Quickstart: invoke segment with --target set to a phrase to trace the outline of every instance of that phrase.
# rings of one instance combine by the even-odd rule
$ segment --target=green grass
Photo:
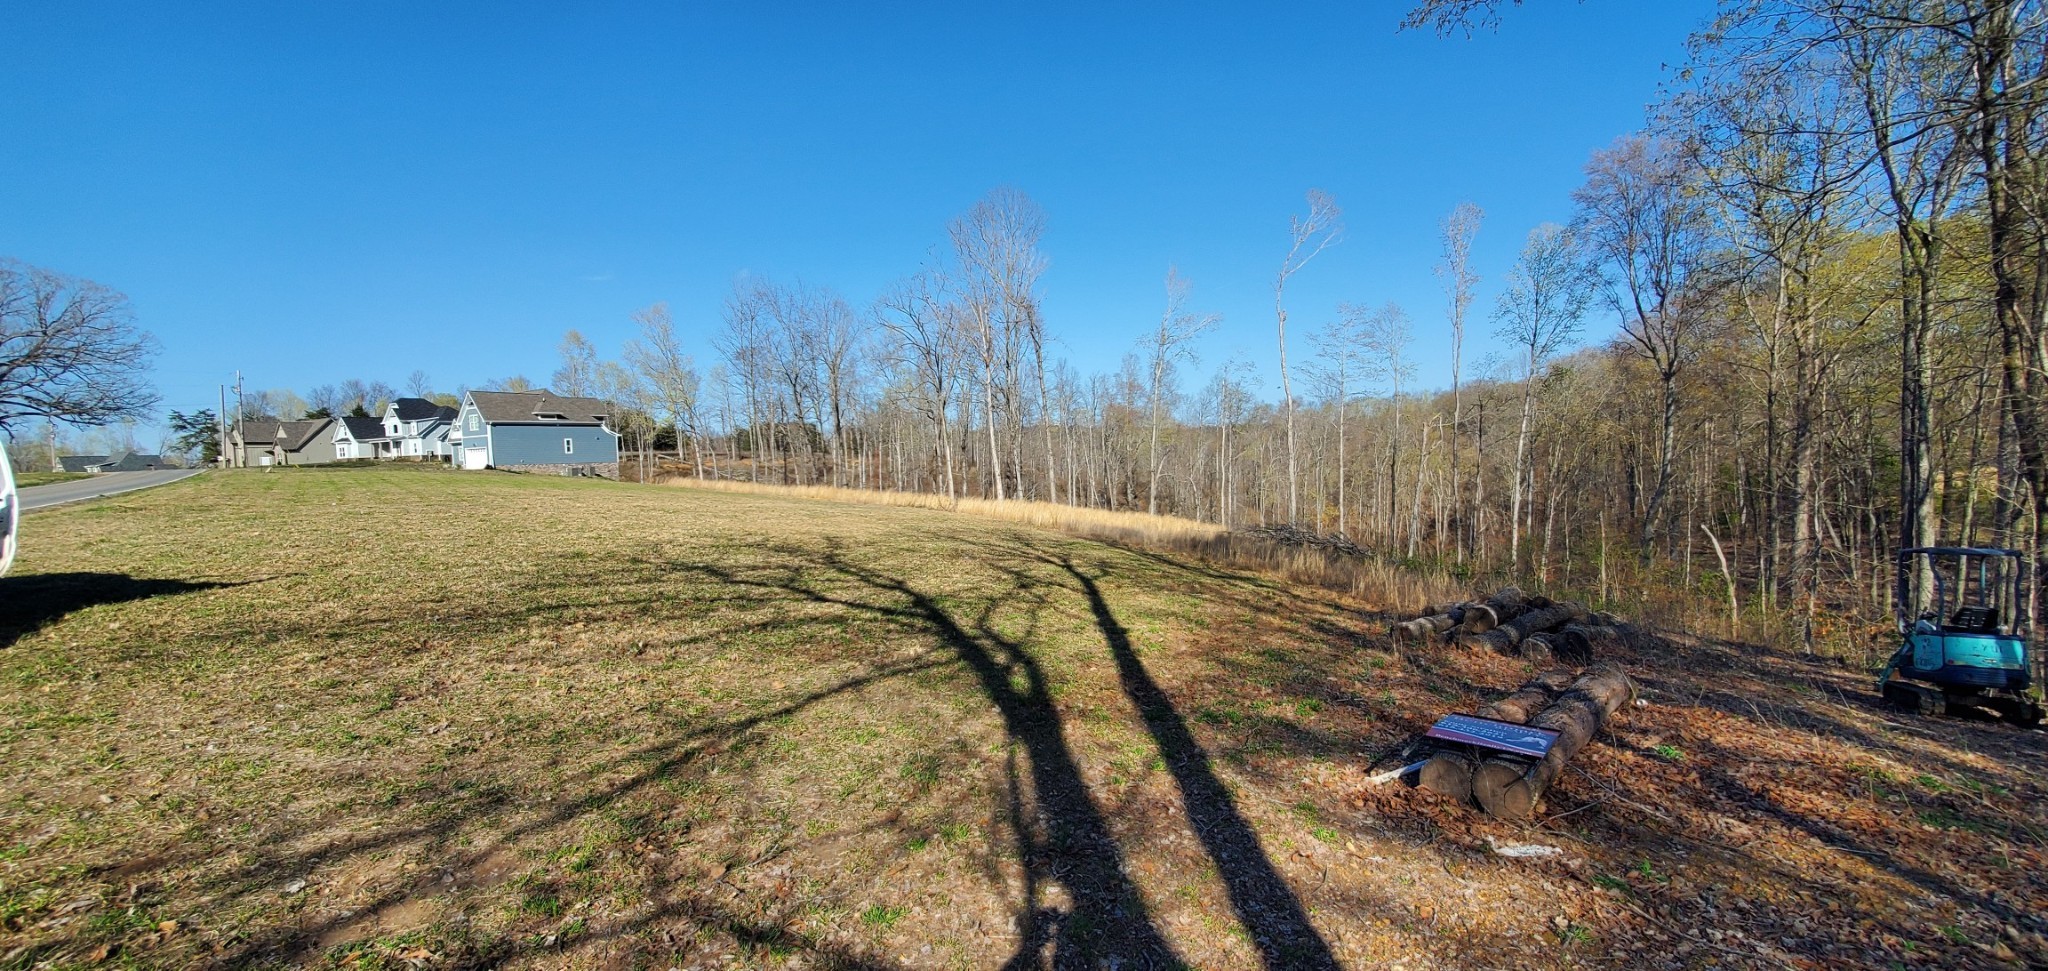
[[[14,476],[17,487],[24,488],[87,479],[92,477],[90,473],[57,472],[16,472]]]
[[[529,476],[372,468],[229,472],[27,518],[0,633],[0,752],[6,763],[0,918],[24,960],[84,964],[103,946],[134,964],[275,963],[333,955],[377,967],[423,960],[496,965],[609,965],[618,953],[667,967],[675,941],[722,941],[744,953],[866,954],[873,943],[844,917],[954,953],[997,953],[1011,946],[1015,887],[1024,874],[1010,800],[1029,808],[1046,776],[1031,761],[1064,752],[1066,778],[1093,790],[1098,765],[1138,802],[1092,796],[1106,833],[1158,815],[1149,805],[1179,798],[1157,741],[1126,695],[1104,622],[1128,631],[1135,655],[1210,748],[1264,775],[1310,753],[1251,740],[1272,718],[1247,716],[1229,665],[1264,652],[1291,668],[1340,672],[1351,645],[1339,632],[1354,608],[1336,598],[1022,525],[939,512]],[[1065,843],[1031,817],[1038,881],[1049,888],[1104,859],[1102,846]],[[1223,885],[1212,869],[1136,838],[1115,850],[1160,870],[1160,886]],[[899,920],[922,898],[977,920],[987,939],[956,941]],[[1234,931],[1180,940],[1179,954],[1204,967],[1243,964],[1252,939]],[[1127,928],[1109,910],[1071,915],[1078,953],[1117,954]],[[1313,717],[1324,735],[1345,730],[1317,699],[1263,688],[1255,710]],[[96,920],[52,920],[83,896],[125,901]],[[134,914],[178,919],[188,932],[134,926],[124,895],[150,887]],[[1014,738],[1005,710],[1036,736],[1038,748]],[[859,910],[877,896],[904,904]],[[1210,629],[1233,630],[1222,651]]]

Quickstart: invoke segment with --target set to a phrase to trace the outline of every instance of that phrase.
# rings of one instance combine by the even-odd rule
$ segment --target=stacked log
[[[1507,696],[1478,709],[1475,716],[1523,725],[1536,713],[1552,703],[1571,684],[1572,676],[1569,671],[1553,670],[1538,675]],[[1473,792],[1473,775],[1478,761],[1463,751],[1442,751],[1432,755],[1419,772],[1417,784],[1464,802],[1470,802]]]
[[[1556,601],[1509,586],[1482,600],[1428,604],[1417,618],[1389,625],[1388,634],[1398,643],[1424,643],[1433,638],[1446,638],[1462,647],[1479,648],[1525,657],[1540,663],[1555,658],[1583,666],[1602,656],[1611,656],[1625,648],[1640,649],[1648,646],[1649,635],[1620,621],[1612,614],[1589,610],[1585,605],[1568,601]]]
[[[1503,654],[1516,654],[1525,639],[1536,632],[1544,632],[1563,625],[1589,619],[1589,613],[1583,605],[1571,602],[1550,603],[1546,606],[1528,611],[1483,634],[1470,636],[1460,635],[1460,643],[1472,646],[1485,646]]]
[[[1531,726],[1558,732],[1558,737],[1546,757],[1537,762],[1505,756],[1489,756],[1472,772],[1472,794],[1489,814],[1502,818],[1525,819],[1532,815],[1536,805],[1570,759],[1577,755],[1615,712],[1635,697],[1635,685],[1618,666],[1602,665],[1576,678],[1551,704],[1525,722]]]

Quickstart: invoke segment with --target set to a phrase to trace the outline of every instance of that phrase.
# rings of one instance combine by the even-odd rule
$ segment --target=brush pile
[[[1240,535],[1264,540],[1287,546],[1319,549],[1351,556],[1369,558],[1376,554],[1341,534],[1323,534],[1297,524],[1276,524],[1243,528],[1236,531]]]
[[[1627,646],[1639,646],[1647,635],[1607,613],[1589,610],[1585,605],[1571,601],[1554,601],[1539,595],[1531,596],[1511,585],[1484,599],[1426,606],[1419,618],[1391,625],[1387,633],[1398,643],[1420,644],[1437,637],[1467,648],[1483,647],[1500,653],[1543,661],[1553,657],[1578,664],[1589,664],[1597,657]]]

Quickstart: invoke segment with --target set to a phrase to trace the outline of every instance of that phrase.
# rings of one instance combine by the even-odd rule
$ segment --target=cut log
[[[1584,606],[1573,602],[1559,602],[1545,608],[1524,613],[1481,636],[1480,642],[1503,654],[1515,654],[1523,640],[1531,634],[1550,630],[1563,625],[1584,620],[1588,615]]]
[[[1470,605],[1466,608],[1459,631],[1475,635],[1494,629],[1500,623],[1498,614],[1492,606],[1483,603]]]
[[[1545,632],[1536,632],[1525,637],[1517,648],[1517,655],[1539,663],[1547,661],[1557,654],[1554,638],[1558,636]]]
[[[1635,685],[1618,666],[1604,665],[1582,674],[1550,705],[1527,721],[1530,726],[1556,731],[1560,734],[1547,756],[1538,762],[1507,758],[1489,758],[1473,771],[1473,794],[1488,813],[1501,818],[1524,819],[1532,815],[1536,805],[1570,760],[1578,754],[1614,713],[1635,696]]]
[[[1408,642],[1421,643],[1433,635],[1445,633],[1457,626],[1463,615],[1463,608],[1460,604],[1447,613],[1439,613],[1392,625],[1389,629],[1389,633],[1397,643]]]
[[[1427,605],[1419,612],[1418,616],[1431,616],[1443,614],[1454,614],[1467,605],[1469,601],[1458,601],[1445,603]]]
[[[1569,671],[1556,670],[1540,673],[1509,695],[1479,708],[1474,714],[1479,717],[1521,724],[1556,699],[1569,685],[1572,679]],[[1418,785],[1465,802],[1471,802],[1475,761],[1467,752],[1443,751],[1435,754],[1424,764],[1418,775]]]

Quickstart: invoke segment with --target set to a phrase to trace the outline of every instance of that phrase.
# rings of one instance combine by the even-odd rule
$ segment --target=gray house
[[[525,392],[472,391],[466,394],[450,439],[461,469],[491,468],[564,473],[580,470],[610,478],[618,477],[619,434],[607,427],[610,406],[596,398],[559,396],[545,390]]]
[[[84,473],[92,471],[94,466],[105,464],[111,460],[111,456],[99,455],[74,455],[58,457],[61,471],[75,473]]]
[[[147,471],[163,468],[176,468],[175,464],[167,463],[161,455],[136,453],[130,452],[116,459],[87,466],[86,471],[95,473],[108,472]]]
[[[336,460],[335,442],[330,429],[336,421],[331,418],[306,420],[247,422],[231,438],[233,464],[239,467],[279,465],[309,465],[330,463]]]

